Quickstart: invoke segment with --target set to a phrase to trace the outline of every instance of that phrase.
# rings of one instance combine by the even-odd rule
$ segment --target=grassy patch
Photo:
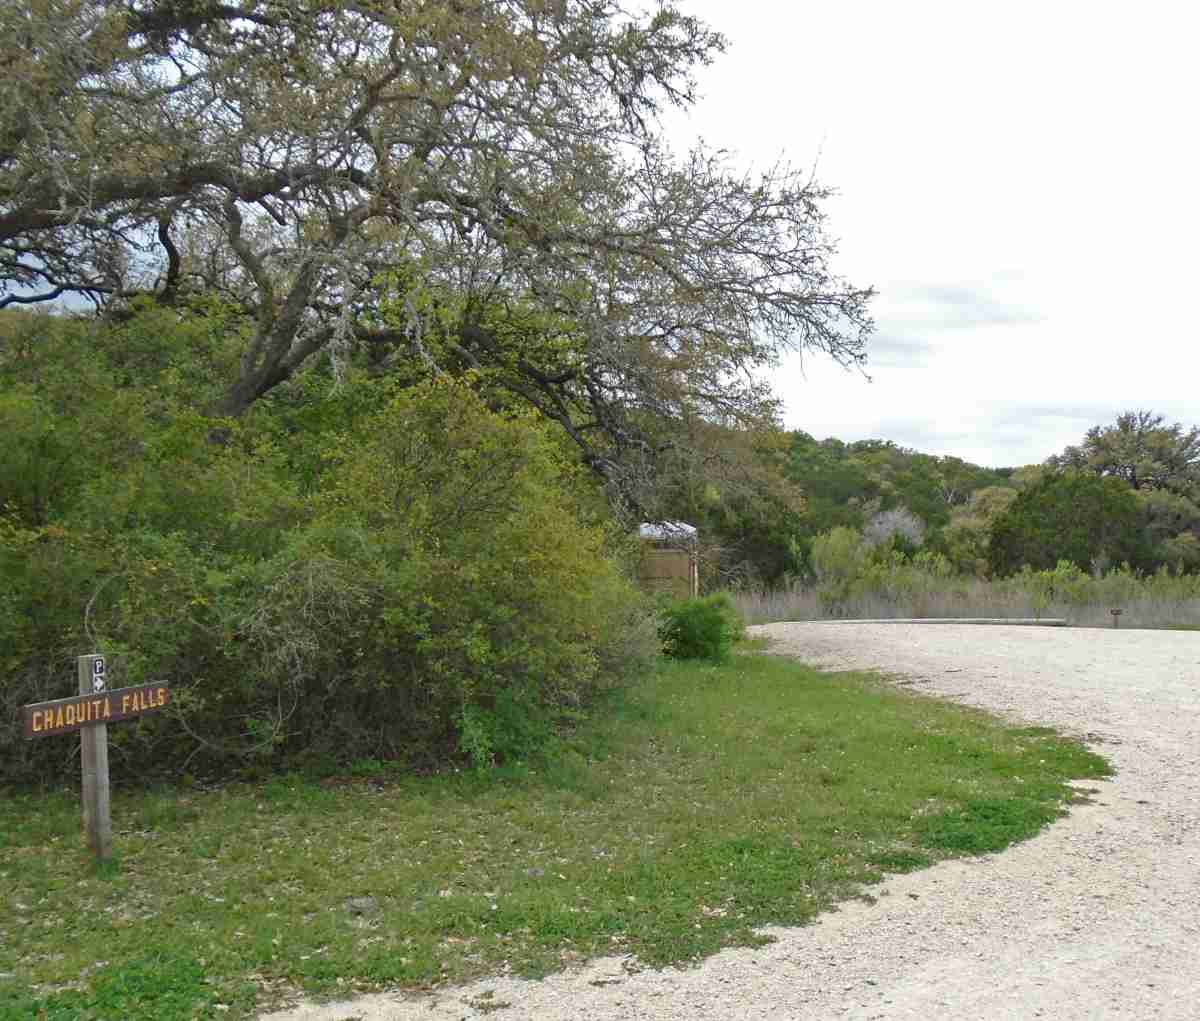
[[[755,942],[755,925],[801,923],[888,873],[919,869],[942,857],[995,850],[1039,830],[1071,797],[1068,779],[1106,775],[1104,760],[1042,728],[1009,728],[979,713],[900,692],[865,674],[823,674],[779,658],[747,654],[720,668],[675,663],[566,748],[553,764],[516,767],[486,781],[464,775],[409,780],[372,767],[332,782],[291,777],[215,790],[125,790],[113,799],[119,864],[100,874],[81,851],[75,793],[12,794],[0,803],[0,1019],[149,1019],[236,1018],[292,992],[337,993],[386,985],[424,987],[504,970],[535,976],[590,955],[628,951],[649,964],[696,959],[729,945]]]

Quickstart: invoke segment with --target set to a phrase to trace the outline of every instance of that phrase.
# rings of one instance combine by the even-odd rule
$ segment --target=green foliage
[[[558,752],[554,716],[525,689],[499,691],[489,702],[489,709],[476,704],[464,706],[459,721],[460,744],[467,759],[477,774],[485,773],[494,766],[512,764],[522,765],[535,759],[556,760]],[[575,719],[577,714],[567,713],[568,718]]]
[[[1136,496],[1141,509],[1145,566],[1169,565],[1174,571],[1200,569],[1200,426],[1186,429],[1179,423],[1168,425],[1162,415],[1143,410],[1121,413],[1114,425],[1091,427],[1080,445],[1067,447],[1062,454],[1047,459],[1047,468],[1054,471],[1072,470],[1122,481]]]
[[[1143,489],[1136,493],[1141,513],[1145,538],[1150,547],[1153,560],[1157,563],[1170,566],[1175,571],[1192,571],[1200,569],[1200,505],[1193,499],[1168,489]]]
[[[973,492],[966,503],[954,509],[950,524],[939,535],[937,546],[958,573],[968,576],[986,577],[988,569],[987,550],[994,522],[1011,504],[1018,492],[1015,488],[988,486]]]
[[[1047,463],[1054,470],[1074,469],[1120,479],[1134,490],[1164,490],[1194,497],[1200,494],[1200,427],[1185,428],[1179,423],[1168,425],[1164,416],[1145,410],[1122,412],[1113,425],[1091,427],[1080,445],[1067,447],[1062,454],[1049,459]]]
[[[122,1018],[131,1021],[157,1021],[162,1018],[186,1016],[201,1011],[214,1014],[215,992],[204,983],[204,968],[195,959],[160,953],[130,960],[119,967],[106,966],[100,969],[93,980],[90,995],[69,992],[51,997],[47,1005],[49,1017],[53,1018],[59,1007],[67,1009],[66,1017]]]
[[[802,569],[803,563],[796,541],[806,496],[785,474],[788,435],[770,422],[742,423],[737,428],[700,421],[689,421],[685,437],[673,440],[664,435],[662,443],[672,451],[662,465],[658,484],[662,492],[659,516],[667,520],[683,520],[699,528],[698,563],[702,587],[708,590],[730,586],[773,585]]]
[[[1151,575],[1125,565],[1089,575],[1068,560],[1040,572],[1026,567],[1009,577],[986,580],[956,575],[950,561],[940,553],[925,550],[912,557],[870,557],[846,589],[845,601],[832,605],[820,588],[808,589],[799,586],[777,593],[737,593],[737,601],[747,619],[755,623],[851,616],[860,618],[929,617],[1060,617],[1074,625],[1111,627],[1110,608],[1124,608],[1120,627],[1193,627],[1200,616],[1200,573],[1181,573],[1163,564]]]
[[[1035,570],[1050,569],[1063,559],[1088,572],[1096,564],[1128,562],[1143,567],[1150,557],[1139,524],[1139,508],[1133,492],[1119,479],[1070,470],[1047,476],[1020,494],[995,521],[988,546],[989,567],[995,575],[1008,575],[1026,565]]]
[[[845,616],[853,603],[866,597],[880,599],[889,605],[912,604],[916,615],[923,615],[922,607],[932,593],[944,585],[952,573],[952,566],[943,554],[930,550],[922,550],[909,553],[888,543],[874,548],[856,531],[839,527],[813,540],[813,558],[818,578],[816,593],[819,604],[827,616]]]
[[[1182,602],[1200,598],[1200,577],[1173,574],[1163,565],[1152,575],[1140,574],[1126,564],[1102,574],[1089,575],[1072,562],[1061,560],[1053,569],[1034,571],[1026,567],[1008,582],[1028,593],[1035,608],[1099,606],[1103,608],[1128,607],[1137,601],[1160,602]]]
[[[669,603],[663,609],[660,631],[665,654],[676,659],[698,659],[718,663],[727,662],[732,645],[744,635],[744,622],[728,593],[715,593],[708,596]]]
[[[361,706],[355,718],[372,721],[371,737],[344,732],[328,736],[339,743],[381,742],[383,755],[394,756],[416,743],[454,740],[453,720],[469,720],[478,736],[482,720],[516,719],[518,705],[567,709],[620,680],[600,673],[602,651],[630,621],[629,606],[638,600],[606,553],[608,537],[603,527],[580,519],[571,490],[587,484],[535,420],[495,417],[464,387],[444,380],[406,392],[363,425],[368,443],[337,443],[316,515],[280,560],[272,598],[257,617],[250,641],[278,658],[271,683],[287,685],[296,677],[339,678],[337,701],[351,699]],[[345,622],[340,628],[326,625],[326,617]],[[505,751],[493,738],[491,753]]]
[[[1109,775],[1107,763],[1082,746],[1041,728],[1015,728],[945,700],[915,697],[866,674],[821,673],[777,656],[746,655],[724,665],[666,662],[646,683],[612,698],[611,712],[583,724],[570,736],[569,769],[500,772],[482,781],[470,772],[402,778],[368,762],[335,785],[292,775],[254,785],[115,791],[114,818],[122,820],[120,869],[99,877],[65,865],[78,832],[78,798],[60,789],[0,798],[0,932],[21,934],[0,945],[0,1021],[109,1021],[241,1021],[270,1011],[281,993],[344,997],[365,988],[450,984],[497,973],[540,974],[615,951],[659,967],[762,941],[761,926],[800,924],[879,883],[883,873],[909,871],[958,854],[991,850],[1033,835],[1076,797],[1069,780]],[[368,939],[346,899],[369,894],[376,900]]]
[[[820,441],[800,431],[794,433],[786,473],[804,491],[807,507],[794,538],[804,564],[801,575],[819,575],[813,555],[815,538],[839,528],[867,532],[875,521],[886,521],[888,515],[913,514],[926,529],[925,544],[948,553],[954,549],[956,561],[976,559],[973,538],[960,532],[949,542],[943,540],[943,531],[951,522],[952,516],[961,515],[978,491],[1009,488],[1011,470],[982,468],[953,457],[936,457],[905,449],[887,441],[869,440],[847,444],[832,438]],[[911,553],[921,544],[910,541],[904,551]]]
[[[466,384],[439,380],[408,389],[362,381],[353,398],[303,374],[241,421],[208,418],[184,399],[210,376],[203,343],[194,359],[158,331],[170,326],[154,317],[104,329],[48,319],[34,324],[42,333],[0,350],[0,419],[15,441],[0,450],[0,768],[8,779],[51,779],[71,769],[70,741],[21,742],[15,733],[19,705],[72,693],[75,656],[99,649],[110,657],[113,685],[167,679],[173,688],[173,710],[112,729],[110,740],[123,770],[268,768],[287,762],[377,758],[432,766],[463,755],[479,766],[526,757],[599,694],[649,670],[659,652],[653,610],[627,581],[620,542],[588,477],[537,417],[495,414]],[[147,386],[119,374],[133,359]],[[189,345],[204,322],[180,325]]]
[[[792,537],[801,578],[816,577],[826,607],[833,613],[851,597],[844,571],[817,568],[817,559],[828,560],[827,539],[816,556],[817,538],[841,528],[872,535],[893,515],[912,512],[928,528],[923,546],[943,554],[959,574],[978,577],[1016,571],[1026,562],[1036,570],[1052,569],[1061,556],[1088,570],[1103,570],[1127,560],[1142,571],[1168,565],[1175,571],[1200,569],[1200,511],[1195,484],[1197,431],[1165,425],[1161,417],[1142,412],[1122,415],[1115,427],[1090,429],[1084,444],[1048,461],[1049,467],[1031,466],[1017,470],[980,468],[952,457],[934,458],[878,439],[847,444],[832,438],[819,442],[805,433],[795,432],[786,472],[805,491],[806,509]],[[1069,469],[1111,480],[1107,491],[1085,482],[1062,481]],[[1125,483],[1137,501],[1139,521],[1130,521],[1129,502],[1115,495],[1118,480]],[[893,548],[911,556],[921,544],[892,541]],[[1074,500],[1083,500],[1084,514],[1075,516],[1070,508]],[[1021,507],[1012,508],[1019,491],[1024,495]]]
[[[818,593],[822,603],[834,612],[848,599],[856,582],[861,577],[870,557],[870,547],[857,530],[839,526],[814,538],[811,547],[811,560],[818,582]]]
[[[1054,820],[1061,812],[1055,805],[1031,799],[1011,798],[1007,799],[969,799],[962,807],[922,820],[917,829],[921,846],[966,855],[975,855],[1002,850],[1024,834],[1038,830]]]

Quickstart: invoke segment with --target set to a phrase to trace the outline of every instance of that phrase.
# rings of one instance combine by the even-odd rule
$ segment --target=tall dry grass
[[[1200,577],[1162,573],[1144,578],[1122,569],[1093,578],[1069,565],[1060,565],[1055,571],[1025,572],[1007,579],[991,581],[942,575],[905,566],[874,568],[834,590],[828,585],[796,585],[772,592],[735,592],[733,599],[749,624],[806,620],[983,617],[1000,618],[1063,618],[1072,626],[1113,626],[1112,608],[1121,608],[1120,628],[1200,628]]]

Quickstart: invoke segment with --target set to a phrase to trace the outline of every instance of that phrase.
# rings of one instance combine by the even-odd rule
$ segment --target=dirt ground
[[[771,930],[777,941],[765,947],[722,952],[693,969],[631,972],[626,961],[614,957],[536,983],[500,978],[424,997],[382,994],[340,1003],[301,1006],[271,1016],[272,1021],[441,1021],[489,1017],[494,1021],[626,1021],[740,1021],[744,1019],[1011,1019],[1193,1021],[1200,1016],[1200,632],[890,623],[825,622],[766,625],[752,630],[773,640],[772,650],[826,668],[879,668],[906,685],[1030,723],[1050,724],[1087,739],[1118,768],[1115,780],[1084,784],[1100,792],[1041,835],[1002,854],[946,863],[872,887],[876,904],[854,903],[803,928]]]

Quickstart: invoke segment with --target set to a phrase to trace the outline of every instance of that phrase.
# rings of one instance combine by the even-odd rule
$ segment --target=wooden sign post
[[[98,722],[81,729],[82,800],[83,804],[83,825],[86,843],[100,861],[110,860],[112,852],[112,834],[106,722]],[[85,655],[78,658],[79,695],[84,696],[102,695],[106,688],[106,663],[101,655]]]
[[[169,703],[169,688],[163,683],[108,690],[106,662],[102,655],[92,654],[78,657],[78,696],[24,706],[22,712],[25,738],[49,737],[81,730],[83,825],[87,845],[101,862],[109,860],[112,854],[112,831],[107,739],[107,724],[161,709]]]

